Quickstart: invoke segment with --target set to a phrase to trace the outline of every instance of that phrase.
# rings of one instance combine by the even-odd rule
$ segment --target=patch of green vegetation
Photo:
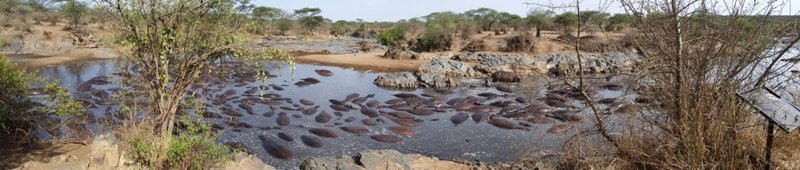
[[[59,119],[58,125],[64,125],[67,123],[81,123],[84,113],[84,107],[78,102],[72,99],[71,94],[65,89],[58,86],[56,82],[45,83],[43,79],[37,76],[29,74],[25,71],[20,69],[4,55],[0,55],[0,130],[7,133],[12,130],[30,130],[31,124],[35,121],[46,121],[41,118],[55,112],[55,115],[67,119]],[[34,109],[34,103],[27,95],[32,85],[30,84],[45,84],[44,93],[49,95],[48,102],[53,102],[52,106],[41,109]]]
[[[3,48],[11,45],[11,41],[4,37],[0,37],[0,48]]]
[[[201,120],[193,120],[186,116],[182,116],[178,123],[185,126],[185,130],[171,140],[169,146],[165,149],[167,154],[163,165],[159,165],[156,154],[162,150],[156,142],[152,140],[152,134],[142,133],[128,133],[127,142],[129,146],[129,156],[141,166],[153,168],[178,169],[203,169],[220,165],[232,159],[229,148],[216,142],[218,137],[212,133],[210,125]],[[145,127],[144,132],[147,131]]]
[[[404,39],[405,31],[397,27],[393,27],[383,32],[379,33],[377,37],[380,43],[383,45],[391,47],[395,47],[399,46],[402,42],[400,42]]]
[[[25,95],[29,88],[28,80],[30,76],[17,69],[15,64],[10,61],[6,56],[0,54],[0,129],[6,132],[15,128],[26,128],[27,122],[25,119],[21,119],[21,115],[29,110],[32,105],[30,100]]]

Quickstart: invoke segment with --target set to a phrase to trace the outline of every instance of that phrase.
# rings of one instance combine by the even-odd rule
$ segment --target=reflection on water
[[[511,130],[498,128],[485,122],[477,123],[470,119],[456,126],[450,121],[451,117],[462,112],[452,110],[427,116],[417,116],[421,123],[418,127],[412,127],[416,135],[400,135],[404,140],[400,143],[383,143],[370,139],[370,135],[383,134],[397,135],[388,128],[397,125],[387,119],[375,126],[366,126],[360,121],[369,118],[356,110],[344,112],[342,116],[334,116],[332,121],[325,123],[317,123],[313,115],[307,116],[298,111],[283,110],[260,104],[253,106],[253,115],[248,114],[238,107],[236,102],[228,101],[229,107],[245,114],[237,120],[253,125],[253,127],[236,129],[224,124],[231,117],[223,114],[224,118],[206,119],[210,122],[224,127],[220,143],[240,143],[267,163],[281,169],[296,168],[304,159],[314,156],[330,156],[353,155],[359,151],[370,149],[394,149],[406,153],[415,153],[447,159],[457,158],[492,162],[513,160],[540,151],[555,149],[560,147],[560,142],[565,135],[555,135],[546,132],[552,127],[561,122],[534,124],[526,130]],[[297,64],[293,70],[286,65],[279,62],[269,62],[264,68],[267,72],[281,76],[266,80],[267,83],[277,85],[286,89],[278,92],[273,87],[262,93],[274,93],[290,99],[293,103],[284,103],[280,106],[297,108],[299,99],[308,99],[320,107],[318,113],[324,111],[332,115],[336,111],[331,109],[329,99],[344,100],[348,94],[357,93],[361,96],[375,94],[373,99],[382,102],[395,98],[393,94],[404,92],[442,97],[446,100],[471,96],[486,92],[505,94],[492,88],[455,88],[453,94],[443,95],[426,88],[406,90],[381,88],[372,83],[378,74],[335,67]],[[84,94],[75,89],[82,83],[97,76],[111,76],[114,71],[114,65],[111,60],[72,63],[43,68],[40,74],[51,80],[58,80],[61,86],[70,87],[70,91],[80,98],[94,98],[89,94]],[[279,141],[289,146],[295,153],[294,159],[282,160],[272,157],[264,150],[258,137],[262,135],[277,140],[276,134],[281,132],[286,133],[296,138],[294,142]],[[320,148],[309,147],[300,142],[300,135],[313,135],[308,132],[308,128],[327,128],[333,130],[338,134],[339,138],[322,138],[324,146]],[[263,82],[256,82],[237,87],[233,82],[220,89],[215,89],[214,96],[232,89],[241,94],[248,89],[261,86]],[[278,112],[285,112],[289,115],[291,122],[289,126],[281,127],[276,125],[277,114],[268,118],[262,114],[274,109]],[[360,135],[350,134],[338,128],[347,125],[355,125],[369,128],[370,132]],[[301,87],[293,84],[308,77],[319,79],[320,83]],[[601,91],[598,98],[611,98],[623,96],[620,92]],[[98,118],[106,112],[106,106],[99,105],[91,110]],[[515,95],[508,95],[483,102],[488,103],[504,100],[513,102]],[[332,71],[335,75],[328,77],[320,76],[313,70],[324,69]],[[210,106],[207,110],[219,113],[222,106]],[[96,89],[113,89],[113,85],[92,87]],[[538,84],[536,78],[528,78],[534,84]],[[535,97],[541,97],[543,93],[538,91]],[[544,90],[541,86],[532,88]],[[380,110],[391,111],[387,107]],[[347,121],[348,117],[354,121]]]

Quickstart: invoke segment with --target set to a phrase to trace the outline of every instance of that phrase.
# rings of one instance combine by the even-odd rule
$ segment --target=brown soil
[[[115,58],[116,56],[105,50],[107,49],[93,48],[90,49],[78,49],[74,50],[61,54],[44,56],[40,55],[10,55],[11,61],[16,63],[23,67],[27,67],[36,68],[45,66],[76,61],[88,60],[97,59],[104,59]]]
[[[44,143],[22,144],[15,143],[13,139],[9,139],[6,135],[6,137],[0,137],[0,163],[0,169],[12,169],[18,167],[24,163],[34,161],[43,162],[47,162],[53,157],[61,155],[70,155],[79,160],[88,160],[91,152],[91,148],[88,144],[82,143]]]
[[[382,57],[385,51],[373,51],[375,52],[362,53],[340,54],[315,54],[296,56],[295,59],[298,63],[304,63],[335,66],[342,67],[347,67],[359,70],[368,70],[388,72],[413,71],[417,70],[418,67],[428,61],[423,59],[419,60],[395,60]]]
[[[50,25],[46,23],[30,25],[30,32],[19,31],[12,28],[6,28],[0,27],[0,36],[11,37],[21,36],[23,45],[18,54],[10,53],[5,53],[10,57],[11,61],[27,67],[38,67],[75,61],[93,59],[105,59],[118,57],[109,48],[97,47],[92,44],[87,44],[91,46],[71,45],[72,40],[74,37],[72,32],[63,30],[65,23],[61,22],[54,25]],[[101,29],[97,23],[83,27],[82,29],[89,33],[95,40],[99,41],[111,36],[111,32]]]

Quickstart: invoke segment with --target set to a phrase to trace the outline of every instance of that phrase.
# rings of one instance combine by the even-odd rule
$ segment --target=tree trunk
[[[541,37],[541,31],[540,27],[536,27],[536,37]]]

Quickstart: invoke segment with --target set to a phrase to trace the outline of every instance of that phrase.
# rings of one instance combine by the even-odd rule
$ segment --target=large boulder
[[[358,156],[352,157],[328,158],[313,158],[305,160],[300,169],[309,170],[333,170],[335,169],[350,170],[380,169],[391,170],[467,170],[472,168],[470,166],[449,161],[445,161],[435,158],[427,157],[416,154],[403,154],[395,150],[370,150],[360,152]]]
[[[459,86],[460,78],[455,78],[440,74],[424,73],[418,73],[419,80],[422,86],[427,87],[457,87]]]
[[[479,63],[473,67],[476,71],[487,74],[502,71],[514,72],[521,76],[538,75],[548,73],[559,75],[572,75],[578,72],[578,66],[577,55],[573,54],[547,54],[532,56],[528,56],[524,54],[494,53],[478,52],[472,53],[463,53],[452,56],[452,59],[464,62],[474,62]],[[630,69],[638,59],[637,55],[620,52],[598,54],[590,53],[582,53],[582,59],[583,69],[585,73],[611,73],[620,71]]]
[[[419,82],[417,77],[412,73],[408,72],[402,72],[400,73],[393,73],[381,75],[377,77],[374,81],[375,84],[379,86],[388,87],[412,88],[415,88],[419,86]]]
[[[593,53],[582,54],[582,67],[583,72],[588,74],[597,73],[613,73],[632,68],[633,63],[637,60],[637,56],[619,52],[614,53],[592,54]],[[551,54],[547,56],[547,65],[551,74],[560,75],[575,75],[580,71],[578,63],[577,56],[573,54]]]
[[[490,74],[499,71],[505,71],[514,72],[523,75],[539,75],[547,72],[547,66],[545,60],[541,58],[528,56],[521,54],[497,53],[478,52],[474,53],[463,53],[452,56],[452,59],[464,62],[474,62],[479,63],[473,67],[475,71],[485,74]]]
[[[234,156],[234,160],[232,162],[228,162],[225,166],[217,168],[213,168],[211,169],[226,170],[242,170],[246,169],[251,170],[274,170],[275,168],[269,165],[265,164],[257,157],[253,155],[245,153],[239,153]]]
[[[451,77],[473,77],[478,76],[478,73],[473,70],[470,66],[462,62],[456,61],[457,60],[435,58],[428,63],[420,66],[417,71],[418,75],[427,73],[443,75]]]
[[[124,151],[121,151],[113,134],[103,134],[94,138],[91,145],[84,147],[89,147],[90,151],[81,153],[67,153],[53,157],[47,162],[40,162],[34,161],[25,163],[15,169],[26,170],[39,170],[52,169],[75,170],[98,170],[115,169],[119,170],[132,169],[137,169],[136,167],[130,166],[132,162],[123,157],[125,156]],[[70,155],[72,154],[79,154],[77,155]],[[81,154],[87,154],[85,156]]]

